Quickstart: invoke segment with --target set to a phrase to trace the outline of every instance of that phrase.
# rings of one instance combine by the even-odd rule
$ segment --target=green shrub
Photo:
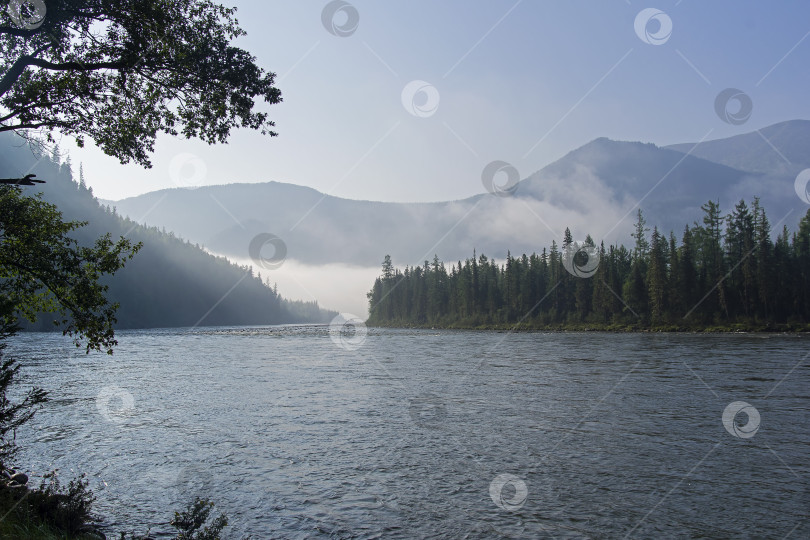
[[[209,519],[214,503],[206,499],[197,497],[187,507],[183,512],[175,512],[174,519],[170,522],[173,527],[179,531],[173,540],[220,540],[222,531],[228,524],[227,518],[223,513],[215,518],[209,525],[205,526]],[[146,535],[137,535],[130,533],[129,540],[148,540],[152,538],[147,530]],[[126,540],[126,533],[120,532],[120,540]]]
[[[89,524],[95,521],[91,514],[91,510],[95,497],[88,487],[88,482],[85,474],[70,481],[65,489],[61,484],[56,470],[45,475],[39,488],[30,492],[27,499],[27,504],[31,511],[47,524],[58,530],[73,534],[79,533]]]

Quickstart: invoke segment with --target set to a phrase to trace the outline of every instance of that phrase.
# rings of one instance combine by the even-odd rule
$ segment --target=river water
[[[81,472],[87,473],[108,538],[123,530],[169,537],[169,519],[194,495],[208,496],[229,519],[226,538],[510,538],[810,537],[810,340],[809,336],[491,332],[369,329],[367,334],[339,335],[322,326],[121,331],[115,355],[83,354],[58,334],[21,334],[9,349],[23,364],[20,390],[35,383],[49,391],[51,400],[16,437],[23,448],[17,463],[34,478],[56,467],[64,482]]]

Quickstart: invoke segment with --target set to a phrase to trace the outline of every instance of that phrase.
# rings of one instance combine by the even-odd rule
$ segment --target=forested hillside
[[[797,233],[782,227],[774,242],[771,237],[772,227],[758,199],[749,206],[742,200],[725,217],[714,201],[703,206],[703,223],[685,227],[679,243],[674,233],[663,234],[654,226],[651,235],[639,210],[633,246],[594,244],[589,235],[584,242],[574,242],[567,228],[562,246],[554,243],[540,254],[509,256],[501,265],[483,255],[446,267],[437,257],[421,266],[396,269],[387,255],[381,273],[368,295],[370,307],[369,325],[422,325],[456,327],[509,326],[518,324],[527,328],[740,329],[810,329],[810,211],[801,219]]]
[[[254,275],[250,267],[234,265],[223,257],[216,257],[189,242],[154,227],[145,227],[117,215],[110,207],[100,205],[82,178],[74,179],[74,172],[77,168],[57,155],[42,156],[11,137],[3,137],[0,141],[0,177],[19,177],[31,171],[47,183],[38,186],[22,188],[31,194],[41,191],[43,199],[56,205],[67,220],[87,221],[88,225],[76,231],[73,236],[81,243],[88,244],[109,231],[113,238],[124,236],[135,242],[143,242],[143,248],[126,267],[108,281],[110,298],[120,303],[117,327],[124,328],[169,327],[229,325],[257,325],[302,322],[328,322],[336,313],[323,311],[314,303],[291,302],[284,299],[274,290],[271,272],[266,276]],[[44,317],[33,327],[37,329],[53,329],[52,319]]]

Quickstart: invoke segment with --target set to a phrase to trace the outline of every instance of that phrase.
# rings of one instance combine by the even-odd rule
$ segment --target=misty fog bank
[[[285,298],[291,300],[300,300],[308,302],[317,301],[320,307],[354,315],[364,320],[368,317],[368,301],[366,296],[380,272],[379,266],[371,267],[363,267],[336,263],[321,265],[313,265],[290,259],[284,260],[280,267],[273,269],[264,268],[249,258],[244,259],[228,256],[229,260],[237,264],[250,266],[256,274],[261,273],[262,279],[269,279],[270,283],[277,284],[279,293]],[[212,252],[213,255],[224,256],[221,254]]]

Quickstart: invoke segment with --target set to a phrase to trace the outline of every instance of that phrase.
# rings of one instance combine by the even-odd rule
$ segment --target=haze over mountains
[[[680,233],[684,225],[702,217],[700,206],[710,199],[719,200],[722,210],[730,210],[737,201],[759,196],[773,223],[795,227],[807,205],[796,196],[793,185],[798,172],[810,166],[810,121],[794,120],[726,139],[661,147],[648,143],[615,141],[599,137],[521,181],[513,196],[497,196],[487,193],[463,200],[431,203],[389,203],[341,199],[304,187],[274,182],[163,190],[110,203],[122,214],[140,223],[163,227],[216,253],[247,261],[249,244],[257,234],[269,232],[281,238],[287,246],[287,258],[311,265],[338,263],[365,267],[378,265],[386,253],[399,265],[420,263],[436,254],[445,261],[467,258],[474,250],[496,257],[538,250],[555,240],[560,243],[564,229],[569,226],[575,239],[590,235],[598,241],[627,243],[637,204],[644,210],[649,225]]]
[[[329,322],[337,313],[322,310],[315,302],[291,302],[272,289],[273,281],[263,280],[248,267],[236,265],[177,238],[174,234],[140,226],[118,216],[99,204],[85,185],[75,182],[68,162],[34,153],[20,138],[4,133],[0,137],[0,177],[18,178],[31,171],[46,184],[23,188],[26,195],[41,192],[44,200],[56,205],[67,221],[87,221],[87,225],[69,234],[82,245],[89,245],[107,232],[115,239],[123,235],[134,242],[143,242],[143,249],[114,276],[105,278],[111,300],[120,303],[117,328],[140,328],[278,324],[282,323]],[[37,324],[25,326],[41,330],[54,330],[53,316],[42,316]]]
[[[589,234],[597,241],[629,243],[637,203],[644,210],[649,226],[680,234],[685,224],[703,218],[700,206],[710,199],[719,200],[723,211],[728,211],[740,200],[759,196],[773,225],[794,228],[808,206],[794,193],[795,176],[810,165],[810,122],[796,119],[727,139],[660,147],[647,143],[595,139],[519,182],[512,197],[485,193],[462,200],[431,203],[395,203],[340,199],[306,187],[274,182],[163,190],[111,203],[121,215],[156,229],[132,229],[132,225],[98,207],[90,195],[71,182],[69,170],[44,159],[33,170],[49,181],[43,191],[73,219],[90,219],[90,237],[108,231],[121,235],[130,231],[149,239],[149,245],[113,283],[112,292],[122,301],[121,324],[129,327],[193,325],[240,278],[247,268],[218,263],[194,247],[195,243],[240,265],[252,265],[249,244],[260,233],[272,233],[284,241],[287,257],[280,268],[252,267],[289,298],[312,302],[362,317],[367,313],[366,295],[387,253],[398,267],[420,264],[436,255],[444,261],[464,260],[475,251],[497,258],[542,250],[554,241],[561,243],[566,226],[579,241]],[[297,320],[323,320],[315,307],[312,314],[290,314],[305,304],[268,307],[276,296],[247,279],[238,288],[245,296],[232,294],[203,320],[209,324],[261,323]],[[10,141],[0,148],[0,167],[11,175],[28,170],[37,160],[26,148],[13,148]],[[175,300],[189,295],[199,300],[197,308],[179,314]],[[273,258],[273,248],[266,245],[261,254]],[[192,245],[158,232],[162,228]],[[480,187],[485,191],[481,178],[472,178]]]

